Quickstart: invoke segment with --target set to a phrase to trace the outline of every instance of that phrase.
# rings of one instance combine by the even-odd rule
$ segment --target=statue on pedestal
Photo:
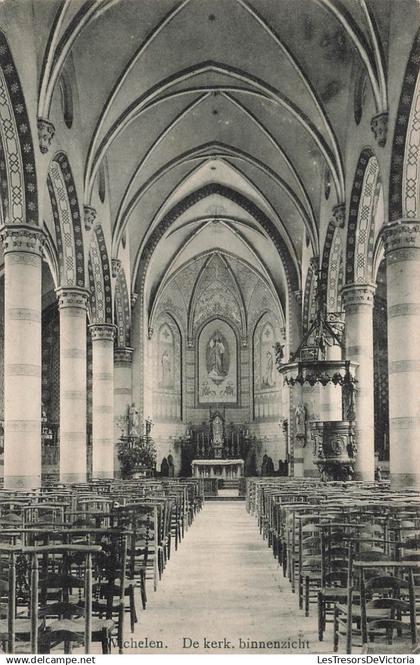
[[[306,409],[304,403],[299,403],[295,410],[295,416],[296,438],[302,441],[304,446],[306,439]]]
[[[140,428],[139,412],[134,402],[129,406],[128,413],[128,435],[131,437],[136,437],[140,436],[139,426]]]

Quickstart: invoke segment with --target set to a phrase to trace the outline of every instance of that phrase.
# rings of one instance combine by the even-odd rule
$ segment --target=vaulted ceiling
[[[47,118],[63,67],[73,67],[83,123],[85,203],[90,203],[101,166],[106,165],[113,232],[113,256],[117,256],[123,235],[128,236],[134,277],[144,248],[163,220],[171,218],[162,231],[165,248],[160,248],[152,281],[157,285],[165,269],[173,265],[177,255],[208,229],[212,218],[221,218],[224,232],[236,238],[236,244],[251,247],[258,262],[262,259],[278,284],[295,271],[298,279],[304,240],[319,254],[320,236],[319,207],[326,170],[332,182],[331,206],[344,200],[343,154],[346,135],[345,120],[357,77],[363,72],[379,113],[386,104],[383,76],[390,3],[368,0],[75,0],[36,3],[36,21],[51,28],[38,31],[39,52],[43,54],[38,115]],[[251,204],[245,206],[210,185],[230,188]],[[182,209],[184,199],[207,187],[208,196]],[[281,252],[269,240],[273,233],[281,236]]]

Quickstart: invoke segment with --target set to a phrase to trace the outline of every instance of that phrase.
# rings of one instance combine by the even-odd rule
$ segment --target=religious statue
[[[303,403],[299,403],[295,410],[295,419],[296,433],[296,437],[300,439],[305,439],[306,435],[306,409]]]
[[[280,369],[283,363],[284,357],[284,349],[285,345],[280,343],[281,342],[276,342],[273,347],[274,353],[275,353],[276,363],[277,369],[281,370]]]
[[[209,377],[215,382],[219,382],[223,380],[227,373],[227,357],[226,359],[227,351],[220,332],[216,332],[210,340],[208,344],[207,355],[207,369]]]
[[[132,437],[136,437],[140,436],[139,426],[140,428],[139,412],[134,402],[129,406],[128,413],[128,434]]]

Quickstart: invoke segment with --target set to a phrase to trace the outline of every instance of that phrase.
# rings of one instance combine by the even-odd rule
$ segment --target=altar
[[[244,461],[241,459],[199,459],[192,461],[192,476],[198,478],[219,478],[224,480],[237,479],[244,475]]]

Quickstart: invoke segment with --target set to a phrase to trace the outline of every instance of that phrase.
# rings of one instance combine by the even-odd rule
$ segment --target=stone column
[[[90,328],[92,339],[92,465],[92,478],[114,478],[114,427],[113,410],[114,388],[113,380],[114,358],[114,349],[113,345],[115,329],[114,324],[92,324]]]
[[[2,227],[0,235],[3,243],[5,279],[4,379],[4,486],[9,489],[20,488],[28,489],[40,486],[41,482],[41,368],[42,364],[41,337],[42,249],[43,231],[37,227],[26,225]]]
[[[373,362],[373,301],[376,285],[368,284],[347,284],[342,291],[345,314],[346,359],[359,364],[356,373],[357,383],[356,406],[356,423],[355,427],[357,450],[354,479],[369,481],[373,481],[375,469],[374,444],[374,385]]]
[[[390,455],[390,470],[392,487],[420,487],[420,220],[402,220],[386,224],[382,233],[385,247],[387,278],[388,350],[389,385]]]
[[[117,443],[121,435],[122,427],[120,427],[120,419],[126,418],[128,414],[128,408],[132,401],[132,359],[133,349],[128,347],[114,349],[114,442]],[[114,467],[116,476],[120,477],[117,446],[114,446]]]
[[[87,382],[86,359],[86,323],[88,292],[82,288],[65,286],[57,289],[60,320],[60,481],[64,483],[85,482],[87,477],[87,446],[86,421],[87,415],[86,386]]]

